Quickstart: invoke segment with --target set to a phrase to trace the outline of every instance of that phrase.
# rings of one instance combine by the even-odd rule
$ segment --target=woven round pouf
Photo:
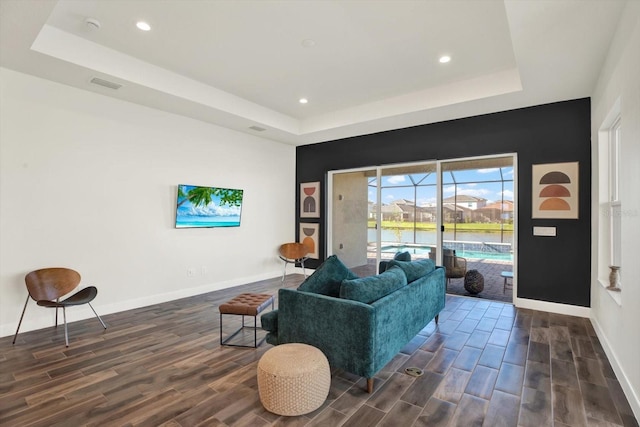
[[[484,287],[484,278],[482,274],[477,270],[473,269],[468,271],[465,275],[464,280],[464,288],[471,294],[475,295],[483,291]]]
[[[331,379],[328,360],[320,350],[312,346],[298,343],[277,345],[265,353],[258,362],[257,373],[258,386],[260,399],[266,410],[279,415],[294,416],[306,414],[319,408],[325,401],[329,391]]]

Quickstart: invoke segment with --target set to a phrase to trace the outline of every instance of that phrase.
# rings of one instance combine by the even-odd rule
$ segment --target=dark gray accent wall
[[[475,156],[509,153],[518,153],[518,297],[581,306],[590,307],[591,223],[591,155],[590,128],[590,98],[580,99],[425,125],[298,147],[296,155],[296,188],[298,192],[296,200],[296,234],[299,228],[299,186],[300,182],[321,181],[322,217],[318,220],[303,220],[320,223],[320,258],[325,259],[326,223],[326,179],[327,171],[426,160],[441,160]],[[579,220],[532,219],[532,164],[579,161]],[[556,226],[557,237],[533,236],[533,226]],[[312,268],[320,264],[309,260],[307,264]]]

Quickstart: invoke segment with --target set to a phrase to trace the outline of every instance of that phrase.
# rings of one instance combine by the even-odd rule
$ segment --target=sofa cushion
[[[343,280],[340,289],[340,298],[357,301],[369,304],[407,285],[407,278],[404,272],[398,267],[392,267],[378,275],[355,279],[349,279]]]
[[[359,277],[350,270],[338,259],[336,255],[332,255],[325,260],[315,271],[312,275],[307,278],[297,289],[301,291],[320,294],[335,297],[339,296],[341,284],[344,279],[356,279]]]
[[[405,252],[398,252],[395,254],[393,259],[399,261],[411,261],[411,254],[407,251],[403,251]]]
[[[432,260],[428,259],[422,259],[414,261],[401,261],[393,260],[389,261],[389,268],[396,266],[403,270],[407,278],[407,282],[410,283],[417,279],[430,273],[435,269],[435,264]]]
[[[406,261],[411,261],[411,257],[410,252],[407,251],[403,252],[397,252],[394,256],[393,260]],[[381,273],[385,271],[390,267],[389,262],[391,261],[387,260],[382,260],[384,261],[380,261],[378,273]]]

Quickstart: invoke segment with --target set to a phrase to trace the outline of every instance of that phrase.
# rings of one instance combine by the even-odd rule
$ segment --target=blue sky
[[[455,188],[457,183],[458,194],[462,194],[484,198],[491,202],[501,200],[503,195],[501,182],[480,182],[484,181],[499,181],[501,177],[499,168],[485,169],[463,170],[443,173],[443,196],[446,198],[454,195]],[[422,174],[383,176],[382,181],[382,200],[385,204],[398,199],[417,200],[417,205],[434,205],[436,200],[436,176],[434,172],[430,174]],[[504,199],[513,201],[513,167],[502,167],[502,176],[505,180],[504,185]],[[370,185],[368,199],[375,202],[376,196],[376,188]],[[412,178],[416,182],[420,184],[417,189],[417,194],[414,193]]]

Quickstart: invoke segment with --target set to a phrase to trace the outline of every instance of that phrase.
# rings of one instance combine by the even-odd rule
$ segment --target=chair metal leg
[[[284,263],[284,267],[282,279],[282,281],[283,283],[285,278],[286,272],[286,268],[287,264],[286,260]]]
[[[30,296],[28,294],[26,299],[24,307],[20,318],[19,323],[17,327],[16,332],[14,336],[13,343],[11,344],[15,344],[21,323],[23,319]]]
[[[107,327],[95,310],[89,302],[88,304],[94,313],[97,318],[100,322],[105,330],[107,329]]]
[[[304,260],[302,260],[300,261],[303,271],[304,276],[306,279],[306,273],[304,265]]]
[[[65,332],[65,343],[66,347],[69,347],[68,335],[68,331],[66,317],[66,310],[64,306],[62,307],[63,311],[64,326]]]

